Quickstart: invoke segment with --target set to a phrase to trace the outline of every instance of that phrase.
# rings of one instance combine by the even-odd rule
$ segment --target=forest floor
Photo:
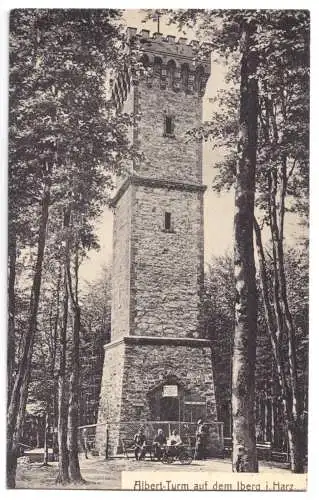
[[[78,485],[71,485],[64,486],[56,485],[55,481],[57,474],[57,463],[52,463],[48,466],[43,466],[38,463],[30,463],[20,462],[17,469],[16,488],[21,489],[60,489],[64,488],[69,489],[115,490],[121,488],[121,471],[170,471],[197,472],[231,472],[231,464],[230,459],[210,459],[203,461],[194,461],[189,465],[182,465],[177,462],[169,465],[148,460],[137,462],[133,459],[117,458],[106,461],[98,457],[90,457],[87,459],[80,457],[80,463],[82,476],[85,480],[85,483]],[[285,464],[260,461],[259,466],[259,472],[271,472],[286,475],[291,473]]]

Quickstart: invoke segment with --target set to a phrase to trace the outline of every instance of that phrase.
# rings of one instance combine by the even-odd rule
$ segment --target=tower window
[[[174,125],[173,116],[169,115],[167,115],[165,116],[164,127],[164,135],[167,136],[174,136]]]
[[[170,231],[172,230],[172,226],[171,213],[169,212],[165,212],[164,227],[165,231]]]

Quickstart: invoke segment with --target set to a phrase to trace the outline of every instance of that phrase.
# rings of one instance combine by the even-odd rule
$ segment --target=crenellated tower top
[[[135,46],[137,50],[141,52],[141,61],[147,70],[145,78],[148,86],[157,85],[162,89],[170,88],[176,92],[184,92],[188,94],[192,94],[202,97],[205,91],[207,81],[210,75],[211,66],[210,57],[197,58],[199,42],[195,40],[188,41],[187,38],[178,38],[170,35],[164,36],[160,33],[155,33],[151,36],[149,30],[142,30],[138,33],[136,28],[129,27],[127,30],[128,39],[131,47]],[[114,82],[112,95],[119,109],[125,101],[131,86],[138,84],[139,80],[128,70],[118,76]]]

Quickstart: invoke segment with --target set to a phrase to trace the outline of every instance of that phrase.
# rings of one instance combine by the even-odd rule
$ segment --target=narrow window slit
[[[164,227],[166,231],[170,231],[172,229],[171,224],[171,213],[169,212],[165,212],[165,223]]]

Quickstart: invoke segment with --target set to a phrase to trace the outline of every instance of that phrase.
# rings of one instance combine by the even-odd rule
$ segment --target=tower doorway
[[[153,388],[148,395],[149,397],[149,402],[152,418],[152,420],[157,421],[169,422],[170,421],[178,422],[183,420],[184,406],[184,389],[180,382],[176,378],[171,376]]]
[[[162,397],[160,400],[160,420],[163,421],[180,421],[180,401],[178,397]]]

